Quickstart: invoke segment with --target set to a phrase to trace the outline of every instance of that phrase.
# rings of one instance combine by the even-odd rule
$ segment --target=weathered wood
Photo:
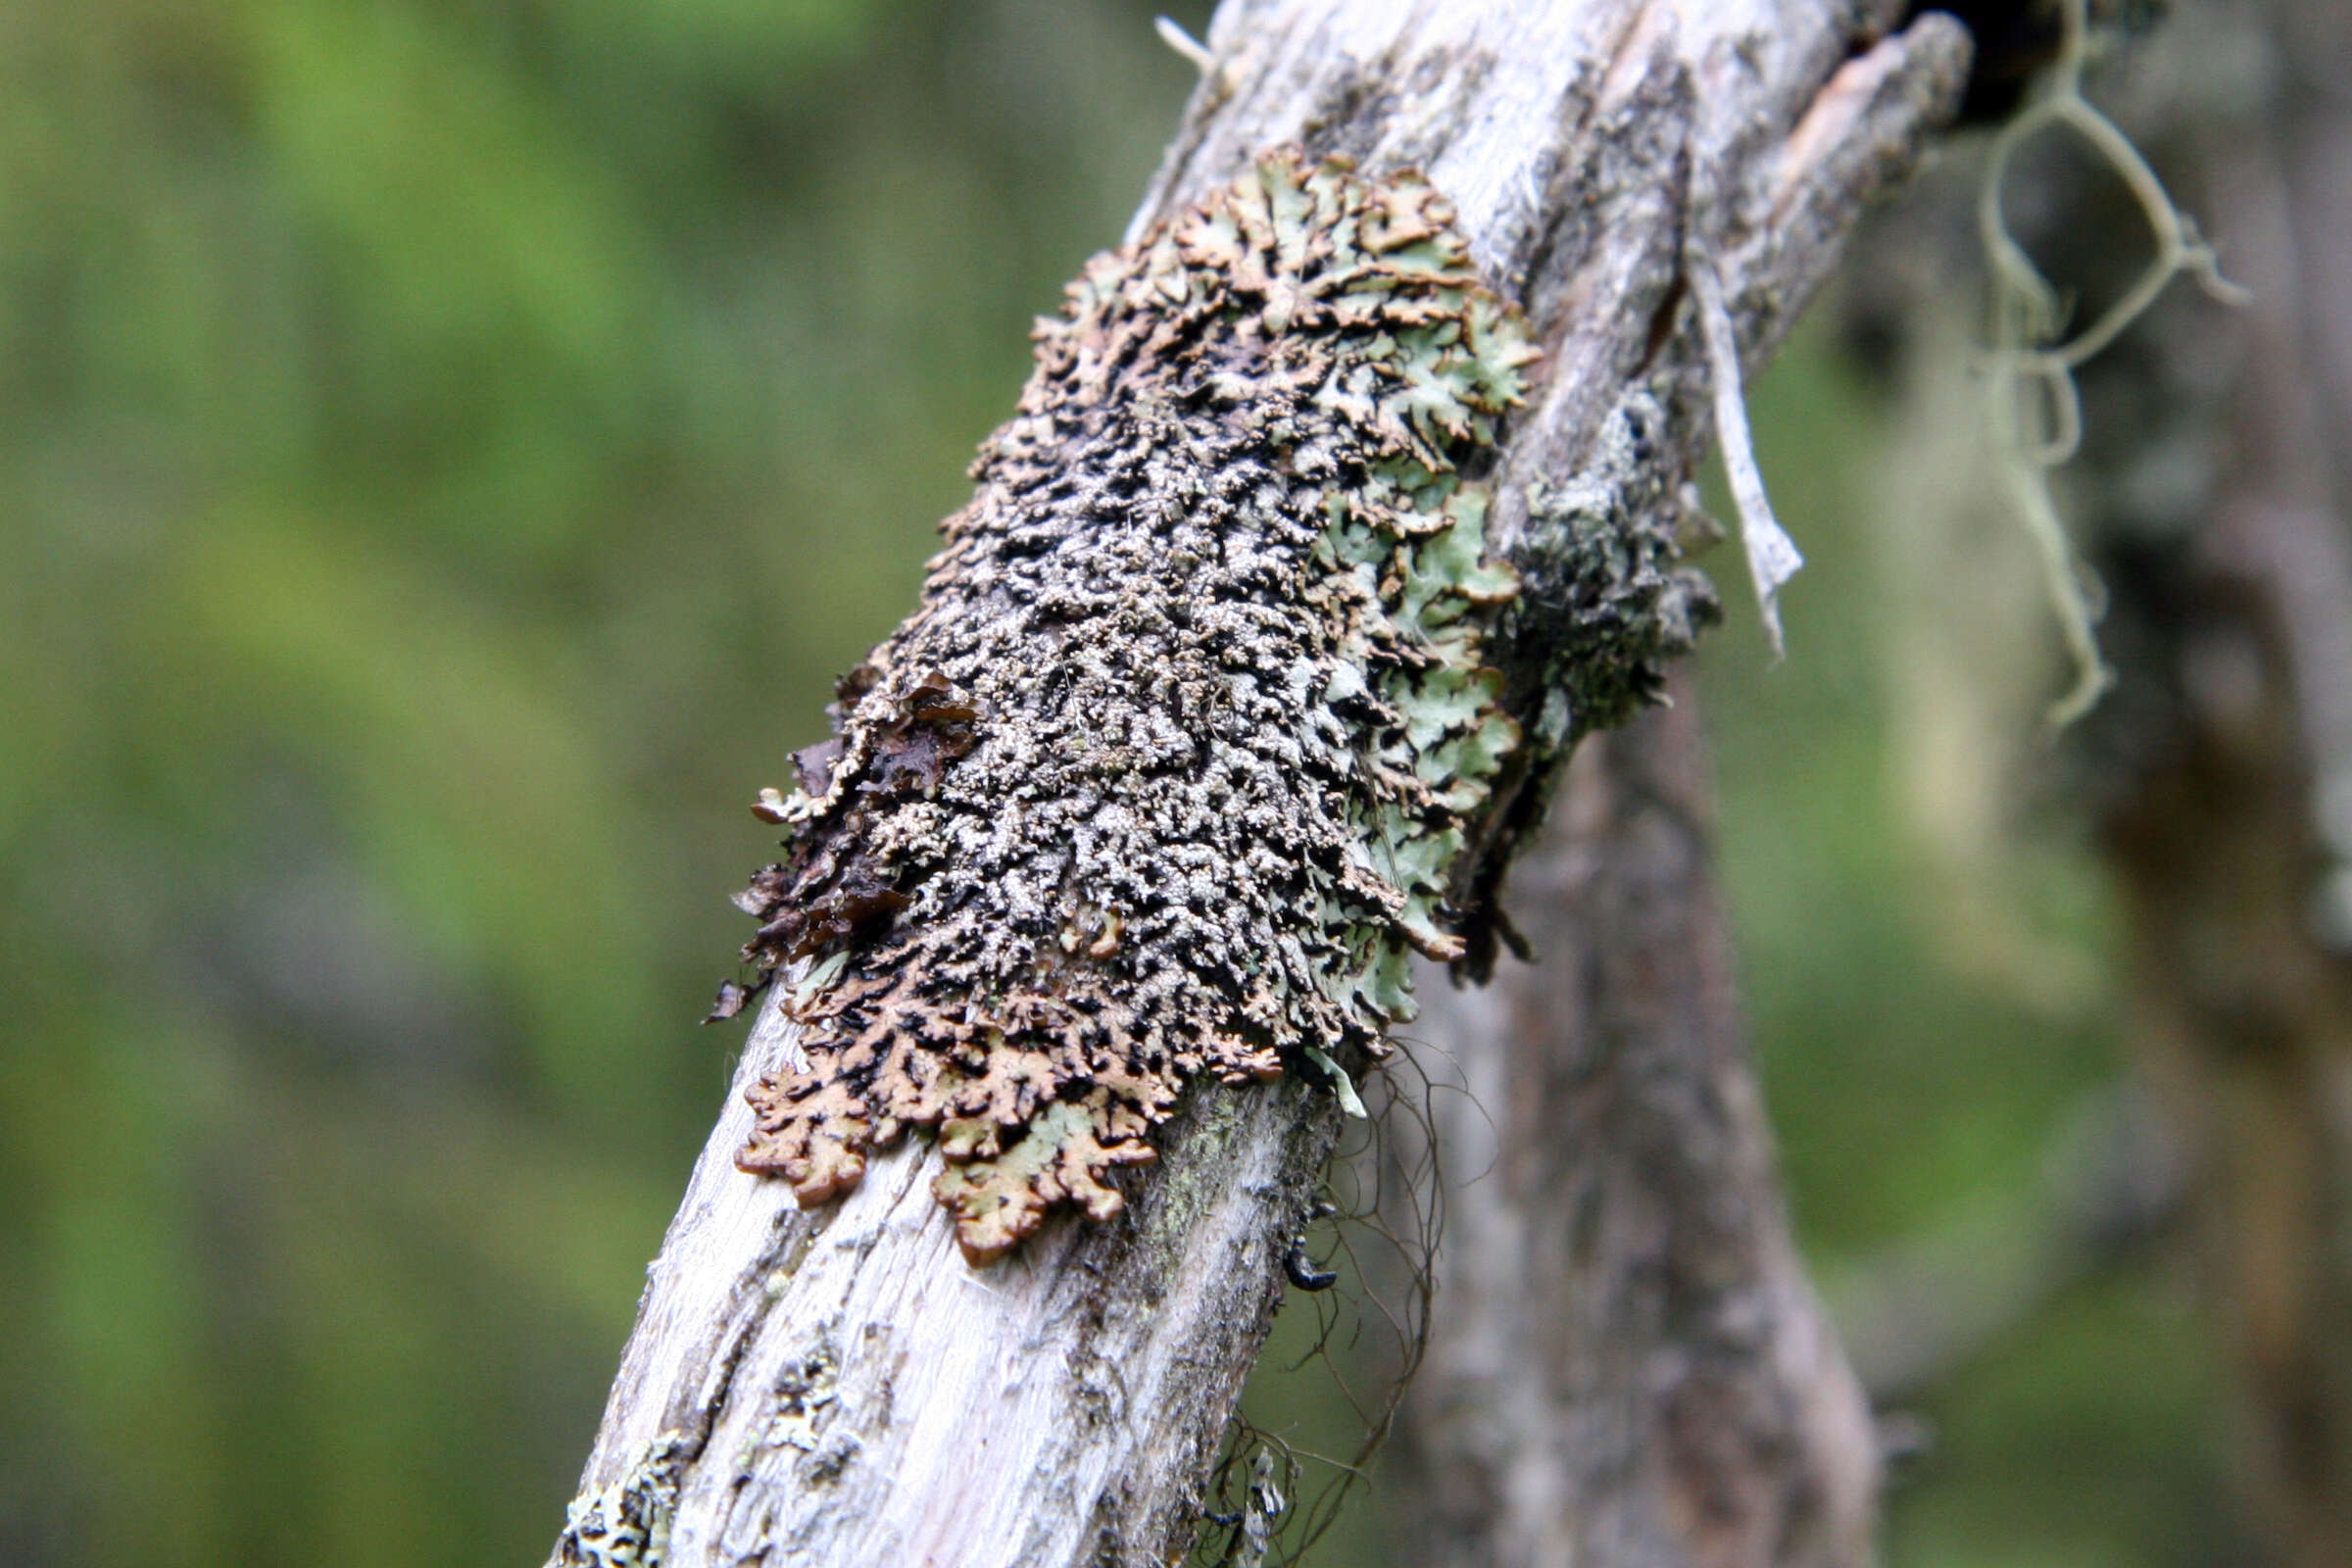
[[[802,1214],[785,1184],[735,1170],[751,1123],[740,1093],[794,1053],[794,1028],[770,995],[729,1101],[663,1246],[555,1563],[633,1561],[634,1534],[656,1538],[667,1564],[1162,1562],[1190,1540],[1205,1469],[1281,1289],[1280,1260],[1302,1217],[1334,1130],[1332,1097],[1294,1079],[1268,1089],[1205,1091],[1157,1140],[1162,1158],[1118,1222],[1087,1229],[1058,1221],[995,1269],[968,1269],[927,1192],[940,1160],[928,1144],[878,1154],[847,1199]],[[1208,71],[1136,224],[1138,233],[1231,179],[1278,143],[1350,157],[1367,172],[1417,165],[1451,199],[1488,281],[1523,306],[1547,354],[1539,395],[1508,429],[1496,462],[1497,548],[1520,571],[1528,606],[1502,658],[1520,721],[1557,746],[1639,699],[1658,650],[1655,627],[1610,632],[1577,596],[1607,572],[1591,559],[1659,556],[1704,440],[1710,372],[1685,301],[1687,268],[1712,268],[1751,362],[1766,353],[1833,264],[1838,242],[1867,197],[1907,169],[1961,86],[1966,39],[1939,17],[1883,37],[1900,4],[1633,3],[1336,4],[1336,0],[1236,0],[1217,14]],[[1526,766],[1480,828],[1487,864],[1499,867],[1546,781]]]
[[[1444,1175],[1446,1221],[1427,1355],[1405,1394],[1380,1506],[1403,1544],[1396,1560],[1430,1568],[1524,1568],[1554,1563],[1681,1565],[1685,1568],[1856,1568],[1870,1561],[1879,1449],[1866,1400],[1805,1278],[1778,1192],[1771,1140],[1740,1012],[1729,935],[1711,868],[1712,808],[1689,681],[1676,702],[1580,747],[1545,828],[1513,874],[1509,906],[1536,956],[1479,991],[1433,990],[1415,1033],[1449,1062],[1427,1105]],[[1408,1122],[1394,1133],[1402,1159],[1421,1157]]]

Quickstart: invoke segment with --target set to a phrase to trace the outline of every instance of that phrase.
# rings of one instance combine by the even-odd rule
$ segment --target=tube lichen
[[[1037,364],[1016,415],[981,450],[973,502],[947,521],[918,611],[840,687],[832,740],[798,755],[799,789],[762,792],[760,814],[792,827],[787,858],[760,871],[739,902],[762,923],[743,953],[764,984],[791,966],[807,1059],[751,1089],[758,1127],[738,1165],[785,1176],[808,1204],[856,1185],[869,1152],[932,1128],[951,1166],[935,1188],[975,1263],[1003,1253],[1061,1203],[1103,1220],[1123,1206],[1112,1171],[1155,1157],[1149,1138],[1196,1079],[1271,1080],[1307,1050],[1378,1057],[1386,1026],[1411,1016],[1406,955],[1460,956],[1453,890],[1467,825],[1519,739],[1487,645],[1517,582],[1487,554],[1487,454],[1536,354],[1517,316],[1482,286],[1446,199],[1412,173],[1379,182],[1277,153],[1238,183],[1129,247],[1095,259],[1037,336]]]

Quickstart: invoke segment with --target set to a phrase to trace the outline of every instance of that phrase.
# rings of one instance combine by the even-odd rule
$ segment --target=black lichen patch
[[[683,1433],[672,1430],[662,1433],[628,1473],[601,1491],[576,1497],[567,1507],[566,1527],[557,1545],[554,1560],[564,1568],[660,1568],[666,1553],[683,1465],[696,1451]]]
[[[795,754],[802,799],[836,803],[836,830],[799,836],[791,860],[762,867],[736,903],[764,922],[745,952],[767,966],[841,948],[889,923],[911,901],[895,885],[902,868],[874,853],[873,844],[898,806],[934,796],[949,764],[974,748],[976,712],[967,698],[937,672],[923,675],[853,735],[843,735],[843,708],[869,692],[877,676],[872,666],[862,665],[839,685],[840,701],[830,708],[837,731],[833,739]],[[768,790],[754,810],[765,820],[792,821],[795,804]],[[850,787],[834,791],[837,777]]]
[[[975,1262],[1001,1254],[1063,1202],[1104,1219],[1122,1207],[1112,1169],[1153,1158],[1149,1137],[1195,1078],[1271,1079],[1308,1050],[1378,1056],[1385,1026],[1411,1015],[1405,954],[1460,955],[1447,896],[1469,821],[1518,739],[1485,648],[1516,580],[1485,557],[1486,488],[1469,478],[1535,355],[1516,317],[1480,286],[1446,201],[1415,175],[1376,183],[1284,155],[1139,244],[1091,262],[1059,318],[1044,323],[1019,414],[982,449],[973,503],[949,520],[917,612],[841,690],[833,740],[800,754],[801,789],[762,795],[760,814],[795,826],[789,854],[739,900],[763,923],[744,954],[767,978],[792,968],[789,1007],[807,1027],[806,1063],[751,1090],[759,1126],[738,1164],[786,1176],[808,1204],[858,1182],[867,1152],[932,1127],[952,1166],[936,1187]]]
[[[1565,478],[1529,485],[1514,562],[1522,586],[1495,639],[1512,673],[1505,707],[1530,718],[1528,739],[1493,782],[1491,806],[1478,825],[1462,886],[1464,955],[1452,964],[1457,977],[1483,982],[1491,977],[1500,945],[1532,957],[1504,916],[1500,883],[1521,843],[1540,826],[1561,764],[1580,738],[1627,721],[1643,707],[1663,701],[1666,663],[1693,647],[1700,629],[1721,619],[1721,606],[1704,574],[1683,564],[1678,523],[1704,522],[1692,504],[1671,494],[1661,450],[1668,447],[1666,411],[1649,391],[1637,385],[1620,397],[1582,465]]]

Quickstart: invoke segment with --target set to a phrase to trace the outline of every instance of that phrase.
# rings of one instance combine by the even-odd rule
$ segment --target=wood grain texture
[[[648,1284],[574,1513],[631,1494],[656,1505],[667,1564],[1055,1564],[1165,1562],[1189,1542],[1205,1472],[1282,1288],[1281,1259],[1304,1215],[1335,1129],[1331,1096],[1291,1081],[1263,1090],[1208,1090],[1161,1140],[1161,1161],[1115,1224],[1082,1232],[1059,1220],[993,1270],[967,1268],[927,1190],[939,1160],[927,1146],[877,1157],[859,1189],[833,1206],[799,1213],[787,1187],[733,1168],[751,1124],[740,1091],[788,1057],[792,1030],[770,1002]],[[1940,17],[1886,35],[1896,4],[1484,0],[1430,4],[1238,0],[1221,8],[1207,39],[1214,58],[1137,220],[1138,232],[1228,180],[1275,144],[1350,157],[1367,172],[1417,165],[1452,199],[1489,283],[1526,308],[1547,351],[1544,386],[1508,431],[1496,463],[1501,549],[1532,588],[1520,645],[1506,655],[1511,700],[1535,726],[1559,681],[1605,679],[1616,655],[1577,645],[1574,550],[1612,528],[1671,535],[1708,429],[1706,362],[1684,303],[1687,265],[1715,268],[1751,364],[1770,350],[1823,277],[1863,202],[1904,172],[1958,98],[1966,38]],[[1532,769],[1495,806],[1484,853],[1498,870],[1547,782]],[[571,1534],[550,1562],[626,1560]]]

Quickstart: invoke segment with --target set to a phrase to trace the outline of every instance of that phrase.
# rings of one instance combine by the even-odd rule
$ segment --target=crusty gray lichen
[[[1672,520],[1683,508],[1668,492],[1657,451],[1666,442],[1667,413],[1653,395],[1635,387],[1611,410],[1588,463],[1566,481],[1530,485],[1518,560],[1523,585],[1509,630],[1513,643],[1540,654],[1532,666],[1544,692],[1533,723],[1541,752],[1560,755],[1579,737],[1620,724],[1663,696],[1665,663],[1694,646],[1698,630],[1720,618],[1720,607],[1704,575],[1682,565]]]
[[[973,502],[949,520],[918,610],[841,688],[833,740],[799,755],[800,789],[763,794],[760,813],[793,827],[786,859],[761,871],[740,902],[762,922],[744,954],[765,981],[800,963],[790,1007],[806,1028],[806,1064],[755,1086],[758,1130],[737,1163],[789,1178],[805,1204],[826,1200],[860,1179],[866,1152],[932,1127],[951,1165],[935,1188],[975,1262],[999,1255],[1063,1202],[1104,1219],[1122,1207],[1112,1169],[1153,1158],[1150,1138],[1193,1079],[1265,1080],[1301,1061],[1303,1048],[1378,1056],[1385,1026],[1410,1015],[1406,955],[1459,956],[1448,895],[1468,823],[1518,737],[1486,645],[1516,580],[1486,556],[1484,458],[1535,354],[1516,316],[1481,287],[1446,200],[1409,173],[1379,183],[1277,154],[1239,183],[1129,248],[1095,259],[1037,339],[1037,364],[1018,414],[982,448]]]
[[[1528,954],[1504,917],[1500,884],[1519,844],[1539,825],[1561,764],[1579,738],[1629,720],[1642,708],[1663,700],[1666,663],[1694,646],[1699,629],[1720,619],[1721,606],[1703,573],[1682,564],[1681,533],[1690,523],[1712,538],[1722,531],[1669,486],[1670,415],[1648,386],[1629,387],[1601,422],[1592,448],[1565,477],[1527,484],[1510,561],[1521,586],[1491,641],[1491,649],[1512,673],[1504,705],[1527,720],[1528,738],[1494,783],[1494,796],[1462,875],[1465,954],[1454,965],[1455,974],[1482,981],[1490,977],[1501,943]]]
[[[565,1530],[557,1544],[555,1560],[568,1568],[660,1568],[664,1558],[677,1502],[682,1467],[689,1446],[684,1433],[664,1432],[626,1474],[599,1491],[576,1497],[567,1505]]]

